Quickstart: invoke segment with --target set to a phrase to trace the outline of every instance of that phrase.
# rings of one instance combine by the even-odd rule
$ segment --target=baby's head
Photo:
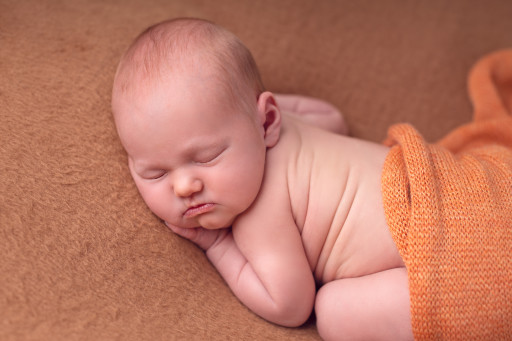
[[[199,19],[173,19],[150,27],[140,34],[123,56],[117,70],[113,92],[115,96],[125,94],[129,96],[150,91],[155,86],[161,86],[161,82],[181,73],[199,76],[206,74],[214,81],[215,88],[209,91],[221,91],[233,105],[245,105],[245,109],[254,104],[258,96],[264,89],[256,64],[250,52],[236,36],[227,30],[210,22]]]
[[[275,145],[279,138],[280,114],[271,93],[265,92],[255,63],[248,49],[230,32],[210,22],[196,19],[176,19],[150,27],[139,36],[123,56],[115,77],[112,96],[112,108],[120,139],[128,154],[130,170],[142,196],[152,211],[166,222],[177,226],[217,228],[229,226],[237,216],[250,206],[259,192],[264,172],[266,149]]]

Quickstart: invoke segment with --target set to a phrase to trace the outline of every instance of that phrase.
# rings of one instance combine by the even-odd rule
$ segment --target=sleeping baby
[[[402,226],[411,216],[404,205],[413,201],[409,180],[394,165],[407,162],[403,145],[421,143],[421,138],[411,126],[397,126],[390,134],[390,147],[343,136],[346,129],[341,115],[327,103],[307,97],[276,95],[264,89],[255,63],[249,51],[232,33],[210,22],[197,19],[175,19],[150,27],[139,36],[123,56],[116,73],[112,96],[112,109],[120,139],[128,155],[129,168],[140,194],[150,209],[175,233],[197,244],[205,253],[237,297],[255,313],[272,322],[285,326],[300,326],[315,310],[319,334],[327,340],[409,340],[422,335],[415,318],[415,296],[411,272],[418,270],[407,247],[414,244],[403,236]],[[399,207],[393,193],[400,195],[402,189],[408,201]],[[444,327],[431,322],[429,332],[440,333]],[[405,212],[401,217],[391,219],[397,206]],[[424,169],[422,176],[439,176]],[[429,231],[421,230],[418,235],[424,236]]]

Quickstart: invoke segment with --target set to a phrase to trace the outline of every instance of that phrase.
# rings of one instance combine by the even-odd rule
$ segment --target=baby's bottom
[[[318,330],[322,338],[326,340],[413,340],[411,324],[409,296],[407,273],[406,268],[396,268],[361,277],[337,280],[326,284],[319,289],[316,299],[315,308]]]

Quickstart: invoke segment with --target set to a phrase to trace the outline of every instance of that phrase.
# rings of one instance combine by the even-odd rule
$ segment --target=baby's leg
[[[405,268],[396,268],[357,278],[342,279],[325,284],[318,292],[315,307],[318,331],[324,340],[413,340],[411,321],[407,273]]]
[[[348,135],[348,128],[342,115],[336,107],[324,101],[309,97],[294,95],[275,94],[276,101],[282,112],[292,115],[307,123],[335,133],[344,135]]]

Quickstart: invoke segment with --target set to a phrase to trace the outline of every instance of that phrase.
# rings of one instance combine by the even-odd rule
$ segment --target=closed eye
[[[167,170],[156,168],[150,168],[146,166],[141,166],[135,163],[131,157],[129,157],[128,164],[129,164],[129,168],[133,177],[138,177],[145,180],[156,180],[162,178],[167,174]]]
[[[228,147],[223,147],[219,149],[216,149],[206,152],[198,154],[195,158],[195,163],[199,164],[208,165],[213,163],[219,159],[219,158],[227,148]]]
[[[146,180],[155,180],[163,178],[163,177],[168,173],[164,171],[157,171],[153,172],[150,172],[142,174],[141,177]]]

